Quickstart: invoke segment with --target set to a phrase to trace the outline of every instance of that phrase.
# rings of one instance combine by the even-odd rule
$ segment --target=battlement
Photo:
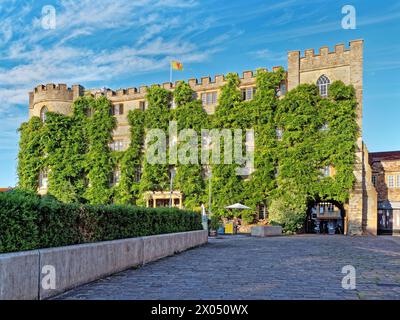
[[[112,101],[120,101],[144,99],[149,87],[150,86],[141,86],[138,88],[134,87],[116,90],[108,89],[104,91],[97,90],[93,95],[97,96],[103,95]],[[187,81],[189,85],[195,92],[199,92],[218,89],[226,83],[226,75],[216,75],[212,78],[209,76],[201,77],[200,79],[192,78]],[[254,85],[256,81],[256,72],[252,71],[243,71],[240,80],[240,85],[244,86],[249,85]],[[165,82],[161,84],[154,84],[151,86],[156,86],[173,91],[182,80],[178,80],[173,83],[171,82]],[[274,73],[282,67],[277,66],[272,69]],[[267,71],[267,68],[259,68],[262,70]]]
[[[292,51],[288,52],[288,89],[296,88],[300,83],[311,82],[315,83],[319,76],[326,74],[332,81],[337,80],[341,80],[347,84],[352,84],[356,86],[362,87],[362,78],[363,46],[363,40],[352,40],[347,49],[344,44],[336,44],[332,50],[327,46],[319,47],[317,54],[314,49],[305,49],[302,56],[300,51]]]
[[[29,107],[33,108],[35,104],[44,102],[49,101],[56,101],[71,102],[78,97],[83,95],[83,87],[79,85],[73,85],[71,89],[65,84],[60,84],[48,83],[50,84],[36,86],[32,92],[29,92]]]
[[[353,59],[362,56],[363,40],[355,40],[349,42],[349,48],[346,48],[344,44],[336,44],[332,52],[327,45],[320,48],[316,54],[314,49],[306,49],[302,57],[300,51],[290,51],[288,54],[288,69],[298,68],[299,72],[303,72],[306,71],[346,65],[350,65]]]
[[[67,87],[67,85],[65,84],[57,84],[49,83],[51,84],[42,85],[38,85],[38,86],[34,88],[34,93],[45,92],[57,91],[62,92],[68,92],[72,91],[72,89]]]

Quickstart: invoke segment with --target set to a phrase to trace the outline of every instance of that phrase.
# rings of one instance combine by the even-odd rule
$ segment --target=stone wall
[[[373,174],[376,178],[376,183],[375,185],[378,192],[378,201],[383,201],[387,200],[393,202],[400,202],[400,187],[397,187],[396,182],[397,175],[400,177],[400,159],[396,160],[383,160],[372,162]],[[394,176],[394,187],[389,188],[388,183],[388,176]]]
[[[187,232],[166,234],[93,243],[4,254],[0,254],[0,300],[23,300],[46,299],[78,286],[126,269],[139,266],[188,249],[197,246],[207,243],[208,239],[207,231],[201,230]],[[46,282],[45,276],[49,275],[48,266],[54,267],[55,275],[55,289],[43,287],[42,282]]]
[[[372,182],[373,171],[369,163],[369,154],[366,146],[364,143],[363,148],[364,165],[363,168],[363,233],[371,235],[377,235],[377,226],[378,220],[377,209],[378,211],[377,204],[378,194]]]

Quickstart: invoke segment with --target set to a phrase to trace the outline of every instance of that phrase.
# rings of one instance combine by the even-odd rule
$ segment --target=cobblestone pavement
[[[287,237],[257,238],[245,236],[227,236],[220,239],[210,239],[209,244],[146,265],[137,269],[131,269],[95,282],[82,286],[57,297],[57,299],[195,299],[400,299],[400,238],[388,237],[359,237],[303,235]],[[343,276],[341,268],[346,265],[353,265],[356,269],[356,290],[344,290],[341,285]]]

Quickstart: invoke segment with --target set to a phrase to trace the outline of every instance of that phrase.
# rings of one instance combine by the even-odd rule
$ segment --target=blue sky
[[[232,1],[208,0],[154,0],[83,0],[35,1],[0,0],[0,187],[13,186],[17,183],[16,170],[18,143],[17,127],[28,118],[28,92],[38,84],[53,83],[81,84],[88,88],[100,87],[123,88],[169,81],[169,60],[176,59],[184,63],[184,72],[174,72],[174,80],[235,72],[279,65],[286,67],[286,51],[320,47],[327,45],[332,49],[335,44],[361,38],[365,40],[364,57],[364,92],[363,137],[370,151],[400,150],[400,37],[400,1],[336,1],[318,0],[298,1],[286,0],[276,1],[262,0]],[[347,4],[353,5],[356,10],[357,24],[355,30],[341,29],[342,7]],[[42,9],[44,5],[52,5],[56,10],[56,29],[44,30],[41,23]]]

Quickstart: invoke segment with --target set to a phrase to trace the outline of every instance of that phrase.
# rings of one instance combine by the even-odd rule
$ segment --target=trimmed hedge
[[[167,233],[181,232],[202,229],[200,214],[172,208],[147,208],[124,205],[96,205],[68,204],[62,203],[50,196],[39,197],[38,195],[17,191],[6,193],[0,193],[0,253],[77,244]]]

